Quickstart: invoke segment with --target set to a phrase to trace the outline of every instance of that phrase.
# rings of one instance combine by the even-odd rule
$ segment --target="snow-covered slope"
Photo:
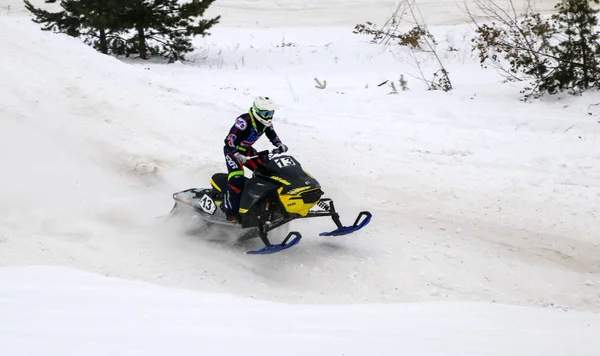
[[[437,300],[469,300],[598,310],[600,290],[600,247],[598,218],[600,203],[600,159],[597,117],[586,114],[593,97],[553,99],[533,104],[519,103],[517,86],[499,86],[496,73],[482,70],[470,56],[466,26],[435,28],[444,45],[460,49],[443,53],[457,89],[450,93],[426,92],[420,82],[407,75],[416,71],[405,52],[366,44],[366,38],[352,34],[352,27],[255,29],[215,28],[211,37],[198,40],[199,49],[191,63],[169,65],[123,61],[101,55],[72,38],[42,32],[28,18],[1,15],[0,20],[0,163],[0,265],[52,264],[79,268],[97,273],[204,291],[218,291],[288,302],[387,302]],[[234,118],[249,107],[253,95],[271,94],[281,106],[275,128],[297,158],[324,185],[327,195],[335,199],[345,221],[351,222],[358,211],[369,208],[375,216],[369,228],[353,236],[331,239],[318,238],[317,233],[334,227],[328,220],[292,224],[306,236],[299,247],[274,256],[256,257],[205,236],[192,236],[156,217],[170,210],[172,192],[194,186],[206,186],[211,173],[224,170],[222,141]],[[404,73],[412,90],[389,96],[389,86],[376,86],[385,80],[395,80]],[[313,77],[328,81],[326,90],[315,89]],[[432,64],[423,62],[426,73],[434,73]]]
[[[573,312],[473,303],[415,303],[399,305],[339,306],[297,306],[245,299],[233,296],[187,292],[56,268],[13,268],[0,268],[0,342],[3,354],[13,356],[46,355],[76,356],[177,355],[328,355],[393,355],[404,354],[430,356],[500,355],[507,356],[596,356],[600,350],[600,317]]]
[[[434,27],[443,48],[455,48],[442,54],[456,88],[452,93],[427,92],[416,78],[411,58],[403,51],[371,45],[351,31],[355,22],[385,18],[392,1],[336,1],[222,1],[213,9],[228,14],[210,37],[197,40],[198,50],[188,63],[168,65],[153,62],[123,61],[101,55],[73,38],[43,32],[25,16],[19,1],[0,1],[0,350],[11,355],[164,355],[231,354],[398,355],[595,355],[600,354],[599,332],[600,278],[600,128],[595,96],[550,98],[530,105],[518,101],[518,85],[499,86],[497,73],[481,70],[469,52],[469,26]],[[160,218],[171,208],[171,192],[194,186],[205,186],[212,173],[225,169],[221,151],[225,131],[258,93],[273,96],[280,106],[275,127],[296,158],[319,180],[349,223],[359,210],[371,209],[375,219],[364,231],[344,238],[319,238],[317,233],[334,227],[327,219],[292,224],[306,236],[299,246],[274,256],[251,256],[208,233],[191,233],[187,227]],[[460,16],[447,2],[421,2],[431,23],[455,23]],[[411,90],[392,95],[384,80],[397,80],[403,74]],[[14,266],[59,265],[122,279],[110,279],[64,268]],[[314,88],[314,77],[328,81],[324,90]],[[185,289],[175,290],[123,279],[142,281]],[[434,65],[424,58],[424,72],[433,73]],[[289,303],[315,303],[331,305],[293,305]]]

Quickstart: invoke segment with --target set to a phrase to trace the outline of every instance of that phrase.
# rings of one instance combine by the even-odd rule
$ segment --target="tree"
[[[34,16],[33,22],[45,25],[41,28],[46,31],[52,31],[64,33],[74,37],[82,37],[85,43],[91,45],[102,53],[109,54],[109,43],[112,39],[116,38],[126,29],[119,26],[117,20],[119,16],[118,9],[124,0],[62,0],[60,4],[64,11],[53,13],[44,10],[35,8],[28,0],[24,0],[25,6]]]
[[[128,56],[137,55],[143,59],[148,59],[153,56],[161,56],[167,58],[172,62],[179,60],[183,60],[186,53],[193,51],[191,40],[192,36],[200,35],[204,36],[209,34],[208,29],[219,22],[220,16],[208,20],[201,17],[214,0],[194,0],[190,2],[181,4],[179,0],[125,0],[126,3],[121,10],[120,25],[134,30],[134,35],[126,40],[114,45],[114,52]]]
[[[485,68],[489,64],[501,72],[508,81],[518,81],[531,79],[540,80],[554,67],[555,63],[550,56],[551,41],[556,32],[554,25],[533,11],[529,3],[524,14],[518,14],[512,0],[508,0],[512,11],[503,10],[494,0],[475,0],[476,5],[486,18],[490,18],[491,22],[482,24],[478,23],[474,14],[467,10],[469,15],[476,26],[476,37],[472,39],[473,49],[478,51],[481,65]]]
[[[208,29],[219,22],[220,16],[210,19],[202,19],[202,15],[215,0],[192,0],[182,4],[177,0],[61,0],[62,11],[54,13],[33,7],[28,0],[24,0],[25,6],[34,16],[34,22],[42,24],[42,30],[59,32],[83,39],[85,43],[91,45],[102,53],[131,56],[136,55],[143,59],[148,59],[153,56],[160,56],[168,58],[170,62],[184,59],[185,54],[194,50],[190,38],[197,35],[208,36]]]
[[[555,71],[541,85],[542,90],[552,93],[564,90],[570,90],[574,92],[581,92],[593,87],[600,88],[600,34],[596,29],[598,22],[597,16],[598,10],[591,8],[591,2],[598,3],[598,0],[564,0],[555,7],[559,12],[551,17],[558,25],[559,43],[552,48],[552,52],[559,64]]]
[[[600,89],[600,35],[595,28],[598,24],[597,15],[598,11],[591,7],[591,2],[598,3],[600,0],[563,0],[554,7],[559,12],[545,19],[528,4],[525,14],[518,16],[513,1],[509,0],[512,11],[508,12],[499,7],[493,0],[474,0],[478,7],[492,22],[488,24],[479,24],[471,14],[471,18],[477,27],[476,32],[478,36],[473,39],[473,49],[478,51],[481,64],[491,63],[503,72],[508,80],[530,80],[532,86],[525,88],[525,98],[542,96],[546,93],[552,94],[566,90],[575,94],[595,87]]]

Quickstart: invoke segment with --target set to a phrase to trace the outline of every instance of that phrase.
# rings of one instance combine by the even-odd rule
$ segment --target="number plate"
[[[216,209],[217,208],[215,203],[214,202],[208,195],[204,194],[202,198],[197,202],[197,206],[205,212],[212,215],[215,213]]]
[[[281,168],[282,168],[290,166],[295,166],[296,164],[294,160],[290,157],[282,157],[284,158],[280,158],[274,159],[275,163]]]

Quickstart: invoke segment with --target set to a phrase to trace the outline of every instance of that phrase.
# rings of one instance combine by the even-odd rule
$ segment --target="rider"
[[[251,159],[248,157],[256,155],[256,151],[252,146],[264,133],[268,137],[272,144],[278,148],[280,153],[286,152],[289,148],[281,142],[272,125],[272,121],[276,107],[275,103],[268,97],[259,96],[255,98],[252,106],[249,111],[238,116],[235,122],[224,141],[225,142],[224,151],[225,159],[228,171],[227,190],[224,201],[226,215],[229,222],[239,222],[239,214],[240,196],[245,184],[244,173],[244,165],[248,168],[253,171],[257,169],[257,162],[260,163],[259,159]]]

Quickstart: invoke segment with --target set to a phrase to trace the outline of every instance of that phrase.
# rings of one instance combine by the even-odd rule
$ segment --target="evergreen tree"
[[[558,33],[561,37],[557,45],[553,46],[552,52],[558,63],[554,72],[541,83],[540,90],[552,93],[562,90],[573,90],[578,93],[595,86],[600,88],[600,33],[595,29],[598,25],[597,15],[598,11],[592,8],[591,2],[598,3],[598,0],[563,0],[555,7],[559,12],[552,16],[558,27]]]
[[[547,19],[542,19],[540,14],[531,12],[529,7],[524,19],[520,20],[510,17],[507,12],[489,10],[493,7],[482,7],[485,13],[486,8],[495,20],[490,24],[479,25],[476,31],[479,36],[473,39],[474,47],[479,53],[481,63],[491,62],[502,69],[510,79],[522,80],[531,79],[531,87],[524,88],[528,93],[525,98],[541,96],[546,93],[554,94],[561,91],[568,91],[574,95],[593,88],[600,89],[600,33],[597,29],[599,10],[593,9],[592,4],[599,4],[600,0],[561,0],[555,7],[558,12]],[[479,0],[493,4],[493,0]],[[511,68],[505,68],[506,62]]]
[[[54,13],[41,9],[35,8],[28,0],[24,0],[25,8],[34,15],[33,22],[40,24],[42,24],[42,30],[47,31],[51,31],[65,33],[71,36],[75,37],[79,36],[79,29],[81,25],[81,21],[76,17],[70,16],[64,11]],[[60,5],[64,8],[62,1]]]
[[[200,35],[204,36],[208,34],[207,29],[218,23],[220,16],[208,20],[201,17],[214,0],[194,0],[190,2],[181,4],[179,0],[126,0],[127,4],[122,19],[125,25],[135,30],[135,35],[116,50],[127,55],[138,54],[140,58],[145,59],[158,55],[168,58],[170,62],[184,59],[185,54],[194,50],[191,41],[192,36]]]
[[[24,0],[25,6],[34,16],[33,22],[43,24],[42,30],[65,33],[74,37],[82,37],[85,43],[91,45],[102,53],[109,54],[109,42],[119,37],[119,35],[125,28],[119,25],[118,19],[119,15],[118,10],[125,0],[62,0],[60,4],[63,10],[59,12],[55,13],[36,8],[28,0]]]
[[[171,62],[184,59],[185,54],[193,50],[191,37],[198,35],[206,36],[209,28],[218,23],[220,16],[210,19],[202,19],[202,15],[215,0],[192,0],[182,4],[180,0],[61,0],[62,11],[53,13],[34,7],[28,0],[24,0],[25,6],[34,16],[33,21],[43,25],[42,30],[59,32],[83,39],[85,43],[93,46],[101,52],[128,56],[136,54],[143,59],[148,59],[153,56],[164,56]]]

